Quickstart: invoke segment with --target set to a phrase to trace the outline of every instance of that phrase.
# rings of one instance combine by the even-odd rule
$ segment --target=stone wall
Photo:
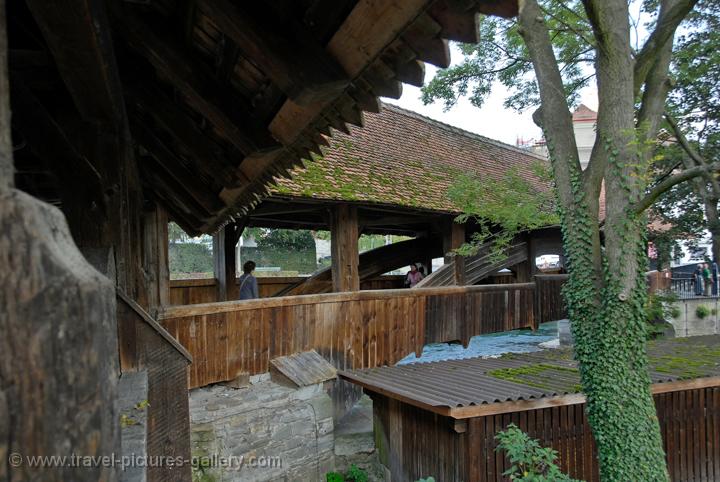
[[[320,383],[299,389],[274,382],[266,374],[250,378],[250,387],[237,389],[221,385],[191,390],[190,398],[192,451],[194,457],[236,457],[225,462],[237,465],[242,456],[245,467],[195,469],[195,479],[205,482],[234,481],[324,480],[325,473],[334,469],[333,409],[331,400]]]
[[[675,334],[679,337],[715,334],[720,333],[720,304],[718,298],[709,298],[696,298],[680,300],[674,304],[681,311],[679,316],[670,320],[675,330]],[[697,316],[697,309],[701,305],[707,307],[710,312],[706,317],[702,318]]]

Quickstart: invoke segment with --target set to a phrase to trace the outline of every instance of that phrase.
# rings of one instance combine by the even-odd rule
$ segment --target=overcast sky
[[[501,84],[497,84],[482,109],[475,108],[466,98],[460,100],[449,112],[443,112],[443,101],[425,106],[420,99],[420,88],[404,84],[402,97],[398,100],[392,99],[383,99],[384,102],[392,103],[427,116],[439,121],[482,135],[514,145],[518,137],[527,140],[541,137],[540,129],[533,123],[531,116],[532,110],[519,114],[513,110],[504,108],[503,102],[507,94],[506,89]],[[597,106],[596,93],[594,88],[588,88],[583,91],[581,98],[584,103],[595,110]],[[429,82],[434,76],[437,70],[434,66],[426,64],[425,83]],[[462,56],[458,49],[453,47],[452,54],[453,63],[457,63],[461,60]]]

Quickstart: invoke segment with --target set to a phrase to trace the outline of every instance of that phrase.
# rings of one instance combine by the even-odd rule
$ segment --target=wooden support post
[[[339,204],[331,212],[331,245],[333,292],[359,291],[359,260],[358,239],[359,235],[358,224],[357,207],[346,204]]]
[[[246,221],[230,223],[217,232],[213,237],[214,274],[218,284],[218,301],[233,300],[238,298],[238,289],[236,285],[237,271],[237,254],[236,247],[243,232],[246,225]]]
[[[214,275],[217,285],[217,301],[227,301],[228,283],[226,265],[227,261],[226,259],[227,251],[225,248],[225,237],[224,228],[222,228],[213,234],[213,245]]]
[[[167,305],[169,293],[168,231],[168,219],[166,211],[161,206],[157,206],[152,210],[145,213],[143,228],[143,263],[148,293],[148,305],[150,313],[154,313],[158,308]]]
[[[30,456],[48,456],[72,453],[106,457],[120,453],[119,420],[116,408],[118,370],[115,291],[113,284],[89,265],[76,247],[62,213],[57,209],[13,188],[13,168],[9,110],[9,85],[7,75],[7,32],[5,24],[5,2],[0,0],[0,259],[3,267],[0,278],[0,422],[0,480],[87,481],[116,480],[115,468],[99,466],[78,468],[56,466],[36,467],[6,463],[6,457],[13,452]]]
[[[453,218],[448,218],[445,222],[443,228],[443,247],[445,255],[445,264],[454,261],[455,267],[455,285],[465,285],[465,261],[464,257],[451,254],[453,250],[460,247],[465,241],[465,225],[454,222]]]

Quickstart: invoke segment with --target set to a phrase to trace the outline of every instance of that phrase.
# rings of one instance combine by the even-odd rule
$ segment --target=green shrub
[[[336,472],[330,472],[326,474],[326,482],[368,482],[368,477],[366,472],[362,469],[358,467],[354,464],[351,464],[347,472],[344,474]]]
[[[675,319],[679,318],[680,317],[682,313],[680,309],[678,307],[674,306],[671,309],[671,317]]]
[[[557,452],[551,448],[542,448],[537,440],[532,439],[513,424],[510,424],[506,430],[498,433],[496,438],[499,442],[496,451],[504,450],[512,466],[502,474],[513,481],[532,482],[574,482],[570,477],[562,473],[556,464]]]
[[[703,305],[699,305],[696,309],[696,315],[699,319],[703,319],[710,315],[711,311],[710,310],[707,306]]]

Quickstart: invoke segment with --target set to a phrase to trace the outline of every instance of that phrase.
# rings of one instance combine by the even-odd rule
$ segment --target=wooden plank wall
[[[537,318],[539,323],[564,319],[568,318],[567,309],[561,291],[562,287],[568,279],[568,275],[564,274],[548,275],[538,275],[534,277],[536,285],[536,297]]]
[[[183,279],[170,281],[169,306],[217,302],[217,280],[212,279]],[[301,277],[258,277],[258,284],[260,298],[268,298],[273,296],[279,291],[300,281]],[[361,281],[361,290],[395,289],[403,287],[404,276],[382,276]]]
[[[376,437],[386,448],[382,462],[390,469],[393,481],[413,481],[423,477],[433,476],[438,482],[463,481],[505,481],[501,474],[510,467],[503,453],[497,453],[495,435],[513,423],[532,437],[540,440],[543,446],[551,446],[558,451],[561,469],[573,478],[590,482],[599,481],[596,449],[584,410],[584,404],[567,405],[541,409],[488,416],[468,419],[465,433],[456,433],[452,428],[454,420],[378,395],[372,395],[376,419],[382,423],[376,425]],[[658,416],[660,421],[671,481],[720,481],[720,386],[663,393],[654,395]]]
[[[458,340],[466,343],[471,336],[534,326],[534,283],[394,290],[363,291],[216,303],[202,305],[167,307],[160,317],[160,322],[194,356],[190,370],[190,388],[235,379],[240,374],[257,374],[267,372],[271,358],[314,349],[340,370],[392,365],[412,352],[420,354],[425,344]]]

